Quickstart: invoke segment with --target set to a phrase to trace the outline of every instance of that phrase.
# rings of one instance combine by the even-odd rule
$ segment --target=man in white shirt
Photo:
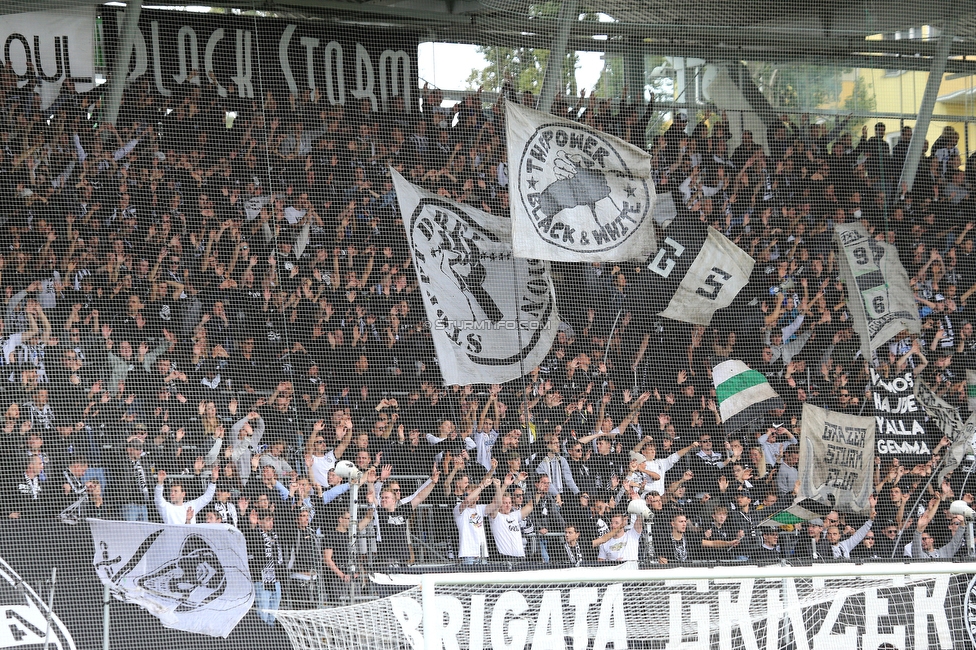
[[[483,489],[490,484],[493,472],[497,466],[497,460],[492,458],[491,469],[477,486],[460,502],[453,509],[454,519],[459,532],[458,556],[463,564],[472,564],[485,563],[487,559],[487,542],[484,527],[486,516],[490,517],[499,507],[499,499],[488,505],[479,505],[478,500]]]
[[[504,482],[498,490],[495,499],[498,503],[498,510],[489,514],[492,535],[499,553],[504,558],[524,559],[525,553],[522,532],[523,521],[528,517],[534,507],[534,502],[530,501],[518,510],[513,510],[513,501],[510,495],[505,494],[506,490],[515,482],[516,478],[512,473],[507,473]],[[527,476],[524,472],[518,476],[524,481]]]
[[[630,529],[625,528],[629,516],[624,511],[619,511],[611,517],[611,530],[604,535],[593,540],[593,547],[599,547],[598,560],[602,562],[622,562],[638,560],[640,539],[643,528],[643,518],[638,516]]]
[[[846,558],[850,558],[850,553],[865,537],[870,530],[873,524],[876,515],[875,510],[877,503],[877,498],[872,495],[869,499],[871,510],[869,519],[850,537],[844,540],[840,539],[841,535],[840,530],[837,526],[832,526],[827,529],[826,538],[831,547],[832,552],[834,559]]]
[[[185,502],[185,491],[182,484],[178,483],[171,485],[169,493],[170,500],[166,501],[163,496],[163,486],[167,475],[165,471],[161,470],[157,473],[158,484],[155,488],[155,502],[157,509],[164,524],[196,524],[195,515],[208,505],[215,495],[217,481],[219,477],[219,466],[215,465],[212,471],[211,482],[202,496],[191,501]]]
[[[701,448],[701,444],[696,440],[686,447],[663,458],[657,459],[657,446],[649,436],[642,439],[635,451],[643,455],[646,461],[637,469],[649,479],[644,484],[642,492],[646,494],[652,491],[662,494],[666,493],[665,472],[670,469],[682,458],[692,450]]]

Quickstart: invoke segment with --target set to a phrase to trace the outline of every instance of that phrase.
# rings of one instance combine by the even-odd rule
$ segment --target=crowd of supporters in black
[[[501,558],[565,565],[638,558],[657,562],[951,556],[962,544],[960,520],[946,511],[951,499],[969,497],[961,469],[940,486],[930,484],[942,450],[918,466],[878,461],[871,517],[834,512],[805,526],[760,532],[759,523],[794,500],[801,404],[809,402],[843,412],[871,414],[869,361],[859,355],[832,238],[834,224],[861,221],[875,237],[897,245],[924,320],[921,337],[899,336],[879,351],[872,367],[884,377],[913,372],[950,402],[966,410],[965,369],[976,368],[976,342],[967,304],[976,288],[972,163],[963,172],[956,133],[951,127],[926,151],[910,193],[897,181],[913,132],[906,126],[892,149],[883,126],[785,116],[767,132],[765,149],[744,132],[733,150],[727,116],[705,112],[692,128],[680,112],[661,135],[647,130],[656,108],[594,98],[557,98],[551,111],[618,136],[651,152],[657,192],[671,192],[680,211],[716,227],[757,260],[742,302],[704,328],[640,314],[639,263],[552,265],[563,323],[549,356],[522,379],[499,386],[443,386],[388,169],[442,196],[505,216],[509,202],[502,100],[490,105],[477,92],[447,109],[438,90],[425,89],[420,105],[373,113],[368,102],[332,105],[314,92],[245,102],[219,96],[206,79],[162,99],[141,82],[127,88],[116,125],[100,122],[102,95],[64,90],[51,108],[8,68],[0,72],[0,167],[2,318],[2,515],[21,527],[77,524],[87,518],[230,523],[255,539],[255,576],[275,565],[279,576],[320,571],[338,587],[351,579],[349,483],[333,471],[338,459],[352,461],[364,474],[356,525],[367,531],[365,566],[403,566],[419,558],[421,543],[466,564]],[[727,436],[721,425],[710,376],[710,358],[739,358],[765,375],[787,404],[760,428]],[[652,515],[643,526],[625,511],[632,498],[646,499]],[[413,547],[407,544],[405,523],[413,521]],[[506,89],[509,100],[535,103]]]

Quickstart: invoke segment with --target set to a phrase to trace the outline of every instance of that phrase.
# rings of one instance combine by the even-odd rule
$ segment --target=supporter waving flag
[[[749,368],[743,361],[717,357],[713,361],[713,381],[716,391],[716,396],[724,429],[730,435],[762,420],[769,411],[782,409],[785,403],[772,388],[763,374]]]
[[[619,261],[643,256],[655,248],[652,212],[656,193],[651,178],[651,158],[646,152],[624,141],[582,124],[507,102],[506,107],[507,145],[511,175],[511,214],[515,256],[574,262]]]
[[[870,361],[873,351],[904,330],[917,334],[921,331],[921,322],[907,274],[898,257],[898,252],[895,247],[872,238],[863,226],[857,223],[836,225],[835,238],[840,251],[841,277],[847,289],[849,307],[854,320],[854,326],[861,339],[861,353]]]
[[[692,324],[709,325],[715,311],[730,305],[736,296],[747,284],[755,262],[750,256],[715,229],[684,213],[679,215],[668,228],[658,250],[650,255],[637,284],[637,289],[631,293],[634,313],[655,314]]]
[[[445,384],[500,383],[521,377],[539,365],[548,353],[557,332],[559,321],[548,261],[514,258],[507,220],[446,200],[408,182],[392,169],[392,176],[421,290],[440,367]]]

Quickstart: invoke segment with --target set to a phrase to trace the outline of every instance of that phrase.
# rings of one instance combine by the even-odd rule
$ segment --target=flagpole
[[[103,589],[103,633],[102,646],[103,650],[109,650],[110,611],[110,595],[109,588],[106,584]]]
[[[46,626],[45,633],[44,650],[48,650],[49,646],[51,626],[53,614],[53,604],[55,592],[57,566],[52,568],[50,584],[51,584],[48,603],[48,607],[46,615]]]
[[[913,513],[917,512],[917,509],[927,488],[931,486],[933,479],[937,476],[938,471],[948,456],[944,455],[940,459],[939,465],[933,469],[928,481],[919,491],[919,493],[912,507],[911,512]],[[895,558],[895,553],[897,549],[897,544],[892,550],[891,558]],[[902,528],[904,528],[904,521],[902,524]]]

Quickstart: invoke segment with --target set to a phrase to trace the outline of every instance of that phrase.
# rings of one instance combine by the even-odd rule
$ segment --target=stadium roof
[[[569,49],[601,51],[632,51],[636,46],[657,54],[721,60],[770,61],[780,63],[829,63],[850,67],[928,70],[938,39],[906,38],[910,30],[920,35],[925,24],[954,35],[947,72],[976,72],[976,0],[919,2],[915,0],[817,0],[783,2],[766,0],[578,0],[580,11],[604,14],[601,21],[581,21],[569,32]],[[424,40],[549,48],[560,22],[554,18],[538,16],[537,3],[526,0],[290,0],[254,3],[217,1],[200,4],[275,12],[295,18],[367,24],[381,24],[422,33]],[[95,5],[91,0],[6,0],[0,4],[0,13]]]

